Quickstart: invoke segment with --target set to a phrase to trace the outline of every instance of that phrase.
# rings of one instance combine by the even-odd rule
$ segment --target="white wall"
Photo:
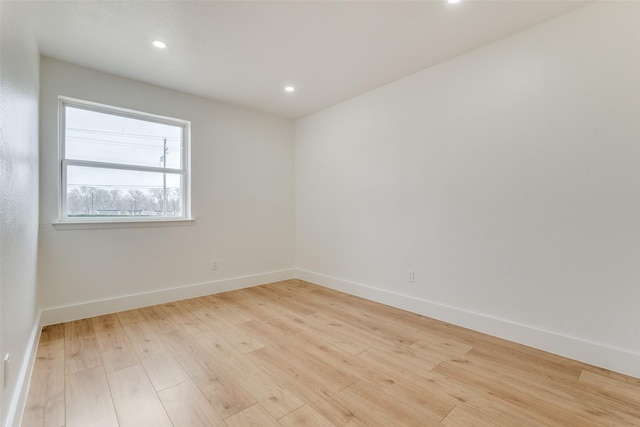
[[[41,58],[41,148],[41,192],[39,282],[42,289],[43,322],[48,323],[203,294],[293,277],[294,247],[293,121],[231,106],[80,67],[48,58]],[[192,213],[196,220],[193,226],[84,230],[56,230],[51,225],[57,218],[57,105],[59,95],[67,96],[192,121]],[[219,259],[219,270],[211,271],[213,258]]]
[[[15,414],[20,412],[26,395],[26,389],[23,385],[28,379],[32,347],[37,336],[38,317],[36,281],[38,215],[38,72],[39,56],[35,41],[29,29],[29,22],[12,3],[0,2],[1,52],[0,65],[0,270],[0,356],[10,353],[10,360],[6,388],[0,387],[1,402],[0,411],[0,425],[13,426]]]
[[[305,118],[296,122],[296,263],[300,277],[640,377],[640,26],[640,3],[605,2],[593,4]],[[407,283],[407,270],[415,270],[415,283]]]

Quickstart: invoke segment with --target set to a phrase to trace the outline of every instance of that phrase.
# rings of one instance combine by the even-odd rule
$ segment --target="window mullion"
[[[75,166],[110,169],[126,170],[148,172],[179,174],[184,174],[186,171],[179,169],[156,167],[143,166],[135,165],[131,165],[116,163],[99,162],[93,161],[69,159],[63,159],[63,167],[70,166]]]

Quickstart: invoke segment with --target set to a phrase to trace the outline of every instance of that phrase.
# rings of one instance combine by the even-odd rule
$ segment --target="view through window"
[[[187,158],[189,123],[181,120],[167,118],[74,100],[61,99],[61,219],[69,221],[114,220],[152,220],[188,218],[188,163]]]

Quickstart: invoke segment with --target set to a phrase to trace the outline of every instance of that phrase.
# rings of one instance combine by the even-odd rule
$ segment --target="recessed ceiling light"
[[[295,91],[295,87],[291,86],[286,86],[284,89],[286,92],[291,93]]]
[[[453,4],[460,2],[460,0],[448,0],[448,3]]]
[[[152,43],[154,46],[160,49],[165,49],[167,46],[168,45],[164,42],[159,40],[154,40]]]

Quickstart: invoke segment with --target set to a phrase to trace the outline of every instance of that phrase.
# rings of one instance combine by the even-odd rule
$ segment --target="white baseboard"
[[[482,313],[473,312],[423,299],[410,296],[306,270],[296,269],[296,278],[395,307],[501,338],[614,371],[640,378],[640,354],[594,342],[541,329],[490,316]]]
[[[73,305],[49,308],[42,310],[41,325],[49,325],[133,309],[223,292],[294,278],[296,270],[290,269],[233,278],[166,289],[150,292],[119,296],[114,298],[92,301]]]
[[[32,329],[24,356],[19,370],[14,393],[10,401],[5,422],[5,427],[19,427],[21,424],[27,398],[31,376],[36,356],[41,330],[41,312],[38,315]]]

